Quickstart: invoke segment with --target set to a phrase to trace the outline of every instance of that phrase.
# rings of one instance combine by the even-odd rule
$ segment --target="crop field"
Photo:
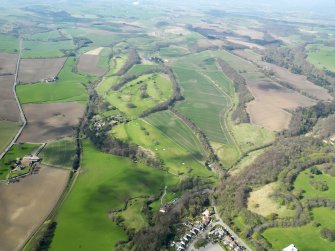
[[[7,121],[0,121],[0,152],[2,152],[12,140],[19,129],[20,126],[19,123]]]
[[[1,53],[0,54],[0,74],[15,74],[16,68],[17,58],[17,54]]]
[[[143,120],[136,120],[129,123],[113,127],[111,133],[118,138],[141,146],[149,150],[154,154],[157,154],[164,162],[166,167],[173,173],[178,174],[207,177],[211,177],[212,173],[206,168],[204,164],[200,162],[186,149],[177,142],[167,136],[160,130],[149,124]]]
[[[0,184],[0,199],[1,203],[0,212],[0,250],[19,250],[21,246],[25,241],[45,219],[53,208],[58,200],[63,190],[68,179],[69,172],[65,170],[47,167],[41,167],[37,173],[26,177],[19,182],[13,183],[9,185],[5,184]]]
[[[14,37],[1,34],[0,35],[0,42],[1,40],[0,47],[0,52],[13,53],[17,52],[19,49],[19,43],[18,39]]]
[[[116,107],[121,111],[125,113],[131,117],[137,117],[146,110],[158,104],[167,100],[172,94],[171,83],[168,76],[160,74],[150,74],[148,75],[144,75],[134,80],[129,82],[125,85],[118,91],[111,90],[106,98],[106,100]]]
[[[128,197],[147,196],[154,194],[158,194],[163,190],[165,185],[172,186],[177,185],[178,179],[171,175],[161,171],[141,165],[136,165],[127,159],[99,152],[92,147],[88,142],[84,142],[83,162],[82,163],[83,171],[79,176],[75,186],[70,193],[61,210],[57,217],[58,223],[53,241],[50,250],[73,250],[79,247],[83,250],[107,250],[112,248],[117,241],[127,239],[125,232],[120,228],[110,219],[108,214],[109,210],[121,208]],[[71,238],[67,238],[70,234]]]
[[[43,159],[43,164],[45,164],[56,167],[62,167],[71,168],[72,166],[75,153],[75,144],[74,140],[69,138],[69,139],[65,138],[65,139],[55,141],[48,143],[47,144],[39,155],[39,157]]]
[[[335,177],[333,177],[329,175],[324,173],[317,175],[315,175],[311,173],[311,169],[307,169],[299,174],[294,184],[294,188],[297,190],[302,190],[304,191],[302,195],[304,200],[314,198],[327,198],[333,200],[335,200]],[[321,191],[323,190],[317,189],[316,185],[313,185],[313,183],[327,186],[327,190]]]
[[[36,41],[24,40],[23,45],[24,49],[22,55],[23,58],[46,58],[59,57],[64,57],[64,53],[60,50],[65,50],[74,49],[74,45],[72,40],[68,40],[55,42],[48,42]]]
[[[29,83],[42,82],[48,79],[51,79],[56,77],[60,71],[64,64],[66,60],[66,58],[51,58],[49,59],[22,59],[20,62],[19,74],[18,81],[21,83]]]
[[[84,115],[85,105],[81,104],[77,102],[69,102],[65,103],[59,103],[37,104],[31,104],[23,105],[23,109],[27,120],[27,125],[24,129],[17,142],[26,142],[43,143],[48,141],[62,138],[68,136],[72,136],[74,133],[74,127],[79,123],[79,119]]]
[[[168,137],[172,139],[172,140],[180,145],[194,155],[194,157],[200,160],[203,160],[206,153],[203,148],[199,140],[188,126],[171,112],[167,111],[163,111],[161,112],[155,113],[145,118],[145,122],[146,121],[158,129]]]
[[[19,109],[12,90],[14,82],[14,76],[12,75],[8,75],[4,76],[0,76],[0,120],[2,120],[18,122],[20,118],[19,115]]]
[[[5,179],[11,167],[12,161],[16,160],[17,157],[21,158],[28,154],[30,154],[36,149],[40,146],[39,145],[33,144],[14,144],[10,150],[7,153],[0,161],[0,179]]]
[[[274,75],[279,82],[283,82],[287,83],[297,90],[307,94],[309,96],[319,100],[329,100],[333,99],[333,98],[326,89],[319,86],[309,81],[306,76],[301,75],[293,73],[287,69],[276,65],[265,62],[261,60],[261,55],[257,54],[252,51],[248,50],[239,50],[235,52],[236,54],[251,61],[252,62],[262,67],[270,68],[273,71]]]
[[[276,250],[280,250],[284,248],[293,243],[300,250],[318,251],[322,250],[327,251],[331,251],[335,249],[335,243],[326,240],[321,237],[320,232],[322,228],[328,228],[333,229],[334,225],[333,223],[335,219],[335,211],[329,208],[315,208],[312,210],[313,218],[313,222],[317,222],[321,225],[317,228],[312,222],[304,226],[298,227],[276,228],[271,228],[265,231],[263,235],[266,239],[272,243],[272,247]]]
[[[75,64],[74,58],[68,58],[64,66],[58,75],[57,81],[53,83],[43,83],[31,84],[19,85],[17,88],[17,94],[19,98],[21,103],[25,104],[34,103],[45,103],[62,102],[66,102],[77,101],[86,103],[88,99],[88,95],[85,87],[89,81],[92,81],[96,78],[92,77],[83,76],[73,72],[74,62]]]
[[[225,86],[230,84],[222,82],[217,82],[208,76],[206,71],[201,71],[192,65],[188,66],[188,64],[197,63],[195,58],[191,57],[181,64],[175,65],[173,68],[180,83],[185,100],[177,104],[177,109],[190,119],[202,129],[211,141],[224,144],[230,141],[227,129],[224,125],[223,118],[225,113],[231,105],[229,96],[226,93]]]
[[[314,45],[309,45],[306,47],[307,53],[308,55],[307,60],[318,68],[325,68],[331,71],[335,72],[335,47],[321,45],[319,44],[312,44]]]
[[[107,70],[106,66],[108,65],[108,60],[103,60],[106,62],[100,62],[102,51],[105,49],[102,47],[91,50],[85,53],[80,56],[78,66],[77,64],[78,71],[89,75],[101,76],[105,74]]]

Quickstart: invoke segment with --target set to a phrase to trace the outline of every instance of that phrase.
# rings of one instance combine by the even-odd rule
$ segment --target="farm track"
[[[15,73],[14,77],[14,81],[13,88],[12,90],[19,109],[21,122],[22,123],[21,127],[10,143],[0,155],[0,161],[15,143],[20,136],[23,130],[27,124],[27,121],[25,116],[21,105],[16,93],[16,89],[19,71],[21,58],[22,50],[22,41],[20,38],[19,45],[19,50]]]

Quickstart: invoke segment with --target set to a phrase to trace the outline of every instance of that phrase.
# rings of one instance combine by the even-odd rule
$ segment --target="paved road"
[[[0,161],[4,156],[10,149],[16,141],[18,139],[27,123],[23,110],[16,93],[16,88],[18,77],[20,64],[22,49],[22,41],[20,38],[20,43],[19,41],[20,46],[17,63],[16,64],[16,69],[14,77],[14,82],[12,90],[14,95],[20,112],[20,116],[21,122],[22,123],[21,127],[10,143],[6,148],[0,155]]]

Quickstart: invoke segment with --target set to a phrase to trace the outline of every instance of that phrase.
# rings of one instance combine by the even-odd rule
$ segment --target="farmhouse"
[[[298,251],[298,249],[293,245],[295,244],[292,244],[282,250],[283,251]]]

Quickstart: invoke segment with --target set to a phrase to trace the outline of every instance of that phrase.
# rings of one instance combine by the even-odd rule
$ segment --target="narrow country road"
[[[23,130],[27,123],[26,118],[24,114],[23,110],[16,93],[16,87],[18,79],[19,70],[21,57],[22,49],[22,41],[20,38],[19,45],[19,50],[15,73],[14,78],[14,82],[12,90],[16,100],[20,113],[21,126],[19,130],[10,143],[0,155],[0,160],[1,160],[14,144],[18,138],[21,134]]]

